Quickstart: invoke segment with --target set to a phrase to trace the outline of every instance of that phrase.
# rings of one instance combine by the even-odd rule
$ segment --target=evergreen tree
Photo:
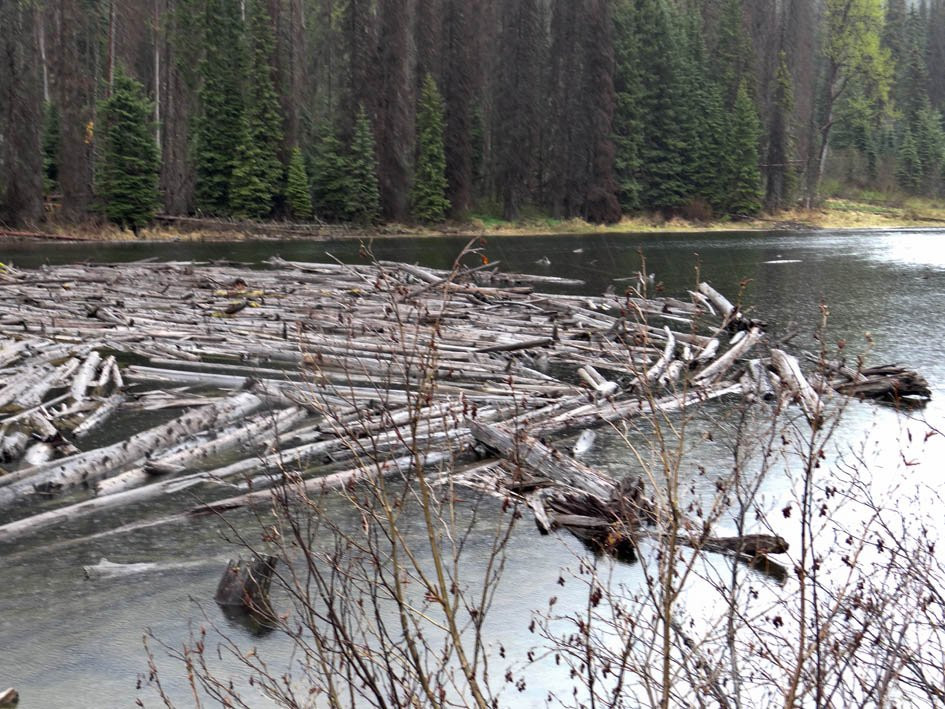
[[[758,146],[761,129],[757,111],[744,82],[739,87],[734,107],[731,114],[729,139],[726,152],[731,165],[731,172],[727,177],[727,197],[721,206],[726,213],[740,216],[756,214],[760,210],[762,193]]]
[[[908,192],[917,192],[921,184],[923,169],[914,137],[907,127],[900,139],[897,157],[896,178],[900,186]]]
[[[674,26],[675,19],[664,0],[638,0],[637,7],[638,19],[637,26],[641,73],[640,113],[646,118],[640,155],[640,181],[644,208],[668,212],[676,210],[688,200],[690,194],[687,134],[685,129],[689,122],[682,114],[687,100],[685,88],[681,80],[679,35]]]
[[[358,112],[349,153],[349,185],[345,209],[347,218],[361,224],[372,224],[380,217],[380,199],[377,174],[377,164],[374,138],[370,121],[363,107]]]
[[[104,214],[113,222],[136,232],[153,218],[158,206],[158,190],[159,160],[152,123],[152,108],[140,84],[119,70],[114,79],[111,95],[100,107],[99,145],[101,150],[98,168],[97,190]]]
[[[300,148],[294,147],[291,153],[287,174],[287,181],[285,194],[288,207],[293,218],[303,220],[309,219],[312,215],[312,202],[308,177]]]
[[[740,85],[751,76],[753,57],[750,36],[743,27],[743,0],[724,0],[717,36],[716,48],[713,54],[713,71],[714,77],[721,87],[723,100],[726,106],[734,106]]]
[[[282,122],[279,110],[279,104],[272,77],[273,38],[270,18],[262,0],[247,0],[247,35],[249,63],[241,139],[233,169],[229,195],[231,211],[239,217],[261,218],[270,215],[274,198],[280,187],[282,167],[277,155],[282,141]]]
[[[639,58],[639,34],[636,29],[635,0],[617,0],[613,12],[615,61],[615,108],[613,129],[615,146],[615,177],[617,184],[617,197],[624,212],[638,211],[642,206],[641,185],[638,178],[641,168],[642,139],[645,121],[640,109],[640,103],[642,91]]]
[[[945,131],[943,127],[941,114],[934,110],[926,97],[922,106],[918,111],[911,131],[914,137],[918,160],[921,165],[922,182],[921,187],[922,191],[928,194],[933,194],[937,191],[945,163]]]
[[[318,146],[314,162],[313,186],[314,200],[314,211],[320,217],[328,221],[345,221],[348,217],[348,200],[351,178],[349,161],[343,149],[343,145],[333,130],[328,130],[322,137]]]
[[[200,113],[197,124],[195,152],[196,182],[195,195],[198,208],[209,214],[220,215],[229,213],[231,181],[236,157],[243,139],[244,131],[241,80],[244,65],[243,30],[239,3],[232,0],[207,0],[204,16],[204,41],[205,53],[201,66],[202,83],[199,91]]]
[[[444,147],[444,114],[443,99],[432,76],[428,74],[424,81],[420,98],[417,117],[418,145],[418,154],[416,162],[413,188],[411,192],[412,213],[415,219],[422,222],[439,222],[444,219],[450,206],[446,193],[447,189],[446,166]]]

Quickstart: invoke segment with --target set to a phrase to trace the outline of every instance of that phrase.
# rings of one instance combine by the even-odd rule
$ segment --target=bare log
[[[771,362],[778,372],[783,383],[799,402],[811,426],[818,425],[822,420],[822,403],[820,397],[807,380],[801,370],[798,359],[778,349],[771,349]]]
[[[250,392],[242,392],[221,400],[213,405],[188,412],[168,423],[134,435],[125,441],[70,457],[43,467],[25,469],[22,473],[20,481],[0,488],[0,509],[38,494],[52,494],[86,483],[92,483],[107,476],[109,472],[136,460],[144,458],[150,452],[171,446],[179,438],[222,425],[249,413],[261,405],[259,397]]]

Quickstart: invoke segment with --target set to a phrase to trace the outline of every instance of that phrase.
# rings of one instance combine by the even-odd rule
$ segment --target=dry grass
[[[629,215],[615,225],[594,225],[580,219],[560,220],[544,217],[536,217],[513,222],[482,216],[434,227],[399,224],[388,224],[366,228],[312,227],[310,232],[301,232],[298,225],[272,223],[255,225],[248,223],[208,223],[205,228],[198,221],[179,227],[160,224],[140,230],[138,235],[110,224],[97,222],[75,225],[48,223],[43,228],[29,231],[0,231],[0,237],[43,237],[89,241],[242,241],[254,239],[323,239],[370,236],[376,238],[403,236],[510,236],[594,233],[674,233],[791,230],[891,228],[945,225],[945,204],[922,198],[909,198],[893,201],[876,201],[830,198],[819,209],[796,208],[747,220],[694,221],[676,217],[667,219],[657,214]]]

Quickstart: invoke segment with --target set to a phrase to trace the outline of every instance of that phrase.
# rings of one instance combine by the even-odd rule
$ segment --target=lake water
[[[945,329],[945,231],[918,230],[889,232],[828,232],[777,234],[595,235],[491,238],[481,247],[503,269],[584,279],[586,293],[597,293],[640,269],[640,252],[666,294],[682,296],[696,283],[696,272],[732,298],[743,285],[754,315],[768,321],[774,337],[798,329],[792,348],[816,348],[814,336],[822,302],[829,305],[828,342],[846,341],[851,352],[868,352],[869,364],[899,362],[921,371],[932,387],[933,399],[923,412],[907,417],[889,408],[854,402],[847,411],[838,438],[843,443],[873,439],[879,475],[937,488],[944,446],[936,436],[899,459],[899,442],[910,433],[920,441],[930,425],[945,431],[945,368],[941,339]],[[141,637],[147,628],[169,645],[179,647],[205,614],[237,640],[279,657],[283,651],[279,636],[258,638],[221,617],[211,598],[226,559],[236,554],[221,524],[203,518],[57,548],[64,537],[86,535],[133,520],[118,510],[62,530],[51,530],[0,550],[3,572],[0,587],[0,690],[9,685],[20,690],[22,709],[86,706],[132,706],[139,697],[145,706],[160,706],[153,692],[137,690],[138,676],[148,671]],[[82,261],[128,261],[153,257],[169,260],[225,259],[257,263],[274,254],[290,260],[359,259],[358,241],[320,242],[251,243],[7,244],[0,248],[0,261],[23,267]],[[539,537],[530,523],[520,525],[513,537],[505,580],[491,617],[496,638],[510,647],[526,647],[529,615],[555,593],[562,604],[582,602],[578,588],[562,590],[556,583],[562,567],[575,567],[575,544],[556,536]],[[452,238],[378,240],[370,245],[375,257],[448,267],[467,240]],[[114,562],[206,560],[205,564],[177,571],[108,580],[85,580],[82,567],[104,557]],[[587,461],[622,475],[630,464],[628,453],[605,435]],[[177,666],[165,660],[161,664],[165,685],[184,707],[191,704]],[[724,451],[701,447],[699,465],[725,465]],[[777,509],[789,487],[773,480],[767,494],[771,509]],[[541,688],[534,689],[511,704],[522,706],[541,703]],[[178,509],[171,500],[148,509],[156,517]],[[793,537],[792,520],[780,520],[785,537]],[[632,566],[618,572],[633,580]]]

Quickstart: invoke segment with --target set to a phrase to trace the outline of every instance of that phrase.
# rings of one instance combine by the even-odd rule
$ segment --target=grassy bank
[[[562,220],[545,217],[534,217],[512,222],[485,215],[472,215],[469,220],[430,227],[400,224],[388,224],[366,228],[342,225],[240,222],[183,218],[164,219],[136,235],[110,224],[60,225],[54,224],[32,231],[0,231],[0,238],[54,238],[74,240],[112,241],[131,240],[228,241],[254,239],[331,239],[368,236],[381,238],[408,235],[434,236],[443,235],[472,235],[501,236],[585,233],[743,231],[842,229],[924,227],[945,227],[945,203],[922,198],[874,199],[833,197],[826,200],[820,208],[810,210],[798,208],[744,220],[695,221],[679,218],[665,219],[658,215],[636,215],[626,217],[618,224],[604,226],[590,224],[580,219]]]

